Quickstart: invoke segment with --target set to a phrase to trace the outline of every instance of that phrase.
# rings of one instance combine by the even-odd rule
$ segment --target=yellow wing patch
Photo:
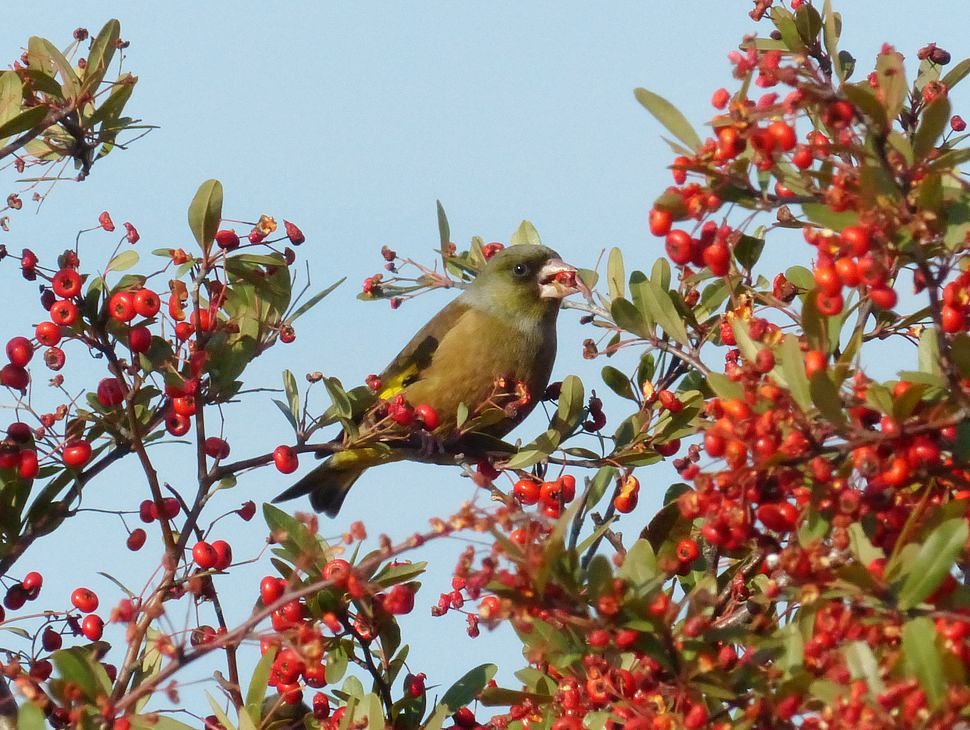
[[[382,400],[388,400],[403,392],[406,386],[412,382],[419,373],[419,369],[417,365],[411,365],[400,372],[386,382],[383,383],[378,395]]]

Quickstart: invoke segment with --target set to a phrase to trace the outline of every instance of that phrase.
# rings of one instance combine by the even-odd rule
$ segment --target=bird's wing
[[[440,346],[443,339],[455,331],[456,325],[469,308],[459,297],[448,304],[421,328],[418,332],[386,368],[380,376],[381,388],[378,394],[382,399],[389,399],[402,392],[408,386],[419,380],[424,372],[431,364],[434,355]]]

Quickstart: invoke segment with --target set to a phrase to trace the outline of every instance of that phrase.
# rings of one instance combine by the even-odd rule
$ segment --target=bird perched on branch
[[[435,315],[413,338],[378,377],[378,404],[360,419],[357,437],[340,450],[273,500],[280,501],[308,495],[313,509],[335,517],[348,491],[367,468],[408,456],[393,444],[416,434],[439,450],[468,454],[477,435],[501,439],[532,411],[548,384],[556,352],[556,322],[562,298],[579,290],[576,268],[564,263],[555,251],[540,245],[525,244],[508,247],[494,254],[471,284],[459,296]]]

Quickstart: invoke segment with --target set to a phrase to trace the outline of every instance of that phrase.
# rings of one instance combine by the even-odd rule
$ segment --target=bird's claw
[[[419,440],[419,453],[424,458],[429,458],[445,453],[444,444],[442,440],[431,432],[423,429],[416,432]]]

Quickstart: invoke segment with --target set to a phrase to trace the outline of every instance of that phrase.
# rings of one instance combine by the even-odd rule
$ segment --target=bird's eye
[[[527,265],[522,263],[514,264],[512,271],[514,275],[519,278],[523,278],[528,275],[529,269]]]

